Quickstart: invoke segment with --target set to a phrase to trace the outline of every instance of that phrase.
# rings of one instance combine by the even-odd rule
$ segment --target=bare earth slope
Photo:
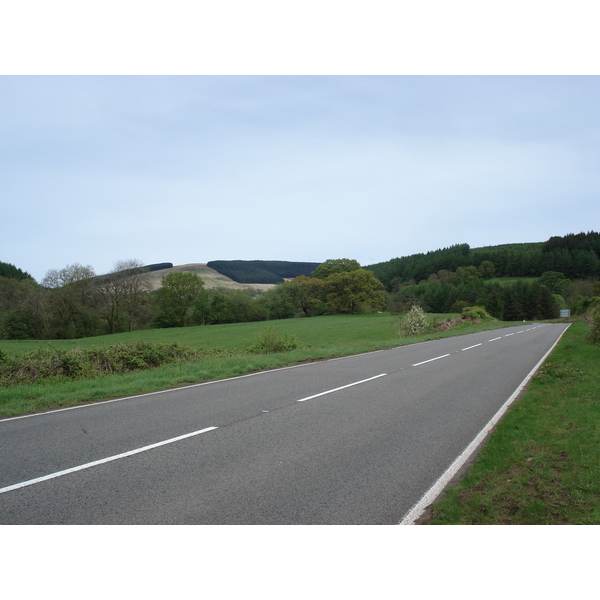
[[[162,277],[172,272],[188,272],[193,273],[201,277],[205,283],[205,289],[225,288],[232,289],[255,289],[263,291],[274,287],[274,284],[240,284],[214,270],[203,263],[189,263],[191,264],[180,265],[165,269],[150,272],[147,276],[151,286],[152,290],[160,289]]]

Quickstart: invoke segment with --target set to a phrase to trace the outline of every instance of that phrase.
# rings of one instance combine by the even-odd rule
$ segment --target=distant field
[[[176,342],[198,349],[205,348],[229,350],[243,350],[255,340],[257,334],[266,327],[271,327],[279,331],[296,335],[302,344],[313,346],[346,345],[353,346],[371,342],[384,342],[398,339],[391,327],[393,318],[390,314],[369,314],[367,315],[347,315],[323,316],[308,318],[201,326],[144,330],[72,340],[0,340],[0,349],[8,353],[18,353],[29,352],[40,348],[47,349],[52,348],[68,350],[75,348],[88,348],[121,343],[148,342]]]

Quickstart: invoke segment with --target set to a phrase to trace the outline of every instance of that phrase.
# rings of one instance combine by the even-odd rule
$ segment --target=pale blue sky
[[[31,273],[39,282],[47,271],[76,262],[92,265],[97,273],[107,272],[120,259],[137,258],[147,264],[158,262],[189,263],[225,259],[258,259],[320,262],[329,258],[349,257],[364,265],[460,243],[477,246],[545,240],[551,236],[600,229],[598,150],[600,146],[600,78],[593,76],[4,76],[0,77],[0,189],[3,217],[0,223],[0,259]]]

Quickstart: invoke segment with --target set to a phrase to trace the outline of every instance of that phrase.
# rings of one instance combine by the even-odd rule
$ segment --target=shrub
[[[466,307],[462,309],[462,317],[467,318],[473,320],[482,319],[488,316],[486,311],[484,308],[477,306],[472,306],[470,307]]]
[[[458,300],[451,306],[450,311],[452,313],[462,313],[463,310],[468,307],[469,303],[466,301],[462,300]]]
[[[457,318],[454,318],[443,321],[435,320],[432,324],[432,328],[437,331],[446,331],[454,327],[465,323],[461,316]]]
[[[281,333],[277,331],[272,327],[265,327],[257,336],[257,342],[248,348],[248,352],[261,353],[273,353],[290,351],[297,348],[299,344],[296,336],[291,333]]]
[[[181,346],[177,342],[169,343],[155,343],[139,342],[131,345],[121,344],[84,350],[79,348],[72,350],[39,350],[17,357],[8,357],[4,360],[0,360],[0,385],[11,385],[32,383],[51,378],[68,380],[89,378],[107,374],[117,374],[155,367],[178,361],[187,361],[199,356],[194,349]]]
[[[426,332],[430,327],[425,314],[422,308],[414,304],[409,312],[396,320],[395,327],[398,333],[401,337],[406,336],[415,336]]]

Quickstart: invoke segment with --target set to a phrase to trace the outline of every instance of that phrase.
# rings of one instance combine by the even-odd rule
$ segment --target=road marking
[[[501,335],[500,337],[497,337],[490,340],[487,341],[490,342],[491,342],[501,339]]]
[[[570,325],[570,323],[563,331],[554,343],[524,379],[519,386],[467,447],[453,462],[416,504],[406,513],[399,525],[413,525],[423,514],[428,506],[433,503],[436,499],[484,440],[492,429],[501,419],[510,406],[517,398],[538,369],[552,352],[562,338]]]
[[[364,383],[388,375],[385,373],[366,379],[329,390],[304,398],[297,400],[297,402],[303,402],[315,398],[336,392],[337,391],[344,389]]]
[[[216,429],[218,427],[212,426],[206,428],[156,443],[125,452],[64,470],[9,486],[0,489],[0,494],[26,487],[45,481],[65,475],[93,467],[130,456],[185,439]]]
[[[507,334],[503,337],[506,337],[514,335],[514,333],[510,333],[508,334]]]
[[[472,346],[465,348],[464,348],[460,351],[465,351],[482,345],[482,343],[479,343]]]
[[[451,355],[449,354],[444,354],[446,355],[439,356],[428,360],[413,364],[412,366],[417,366],[440,359]]]

